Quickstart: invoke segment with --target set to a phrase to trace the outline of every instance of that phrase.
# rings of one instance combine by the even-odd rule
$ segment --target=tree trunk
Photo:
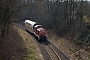
[[[3,26],[1,29],[1,36],[0,37],[1,41],[7,38],[8,36],[8,34],[9,26]]]

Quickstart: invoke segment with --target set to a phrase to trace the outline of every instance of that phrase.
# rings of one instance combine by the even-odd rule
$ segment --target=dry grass
[[[29,34],[23,30],[14,26],[11,28],[10,27],[9,34],[9,39],[4,40],[2,45],[0,47],[0,58],[4,56],[6,56],[4,58],[0,59],[1,60],[43,60],[42,56],[41,55],[38,47],[35,41],[34,42],[34,38]]]
[[[38,47],[36,43],[34,38],[29,34],[23,30],[19,28],[17,28],[18,32],[22,38],[24,43],[25,43],[25,45],[27,49],[26,53],[27,52],[26,56],[24,53],[24,56],[23,56],[25,60],[43,60],[42,55],[41,55]]]

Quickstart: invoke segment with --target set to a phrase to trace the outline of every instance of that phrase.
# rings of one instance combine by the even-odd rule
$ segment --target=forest
[[[4,39],[8,36],[8,33],[10,25],[14,22],[22,21],[26,19],[29,19],[35,21],[44,26],[44,28],[48,31],[52,31],[56,33],[56,34],[62,36],[62,38],[65,34],[70,33],[71,35],[69,36],[73,42],[74,43],[79,45],[80,46],[86,46],[86,47],[90,46],[90,1],[86,0],[0,0],[0,45]]]

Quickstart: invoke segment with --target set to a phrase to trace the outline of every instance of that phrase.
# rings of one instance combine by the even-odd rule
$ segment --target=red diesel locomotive
[[[25,20],[25,24],[26,30],[28,30],[30,32],[35,34],[38,38],[38,40],[46,40],[46,32],[44,28],[42,28],[42,25],[40,25],[33,21],[27,20]]]

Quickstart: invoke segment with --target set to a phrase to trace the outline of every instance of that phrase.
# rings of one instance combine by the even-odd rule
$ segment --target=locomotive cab
[[[41,25],[38,25],[34,26],[34,31],[37,35],[38,34],[40,33],[36,30],[39,28],[41,28]]]
[[[37,29],[38,33],[39,37],[38,35],[38,40],[46,40],[46,36],[45,35],[46,33],[44,29],[43,28],[39,28]]]
[[[38,40],[44,39],[45,41],[46,37],[45,34],[47,33],[45,31],[42,27],[42,25],[38,25],[34,26],[34,31],[37,36],[38,34]]]

